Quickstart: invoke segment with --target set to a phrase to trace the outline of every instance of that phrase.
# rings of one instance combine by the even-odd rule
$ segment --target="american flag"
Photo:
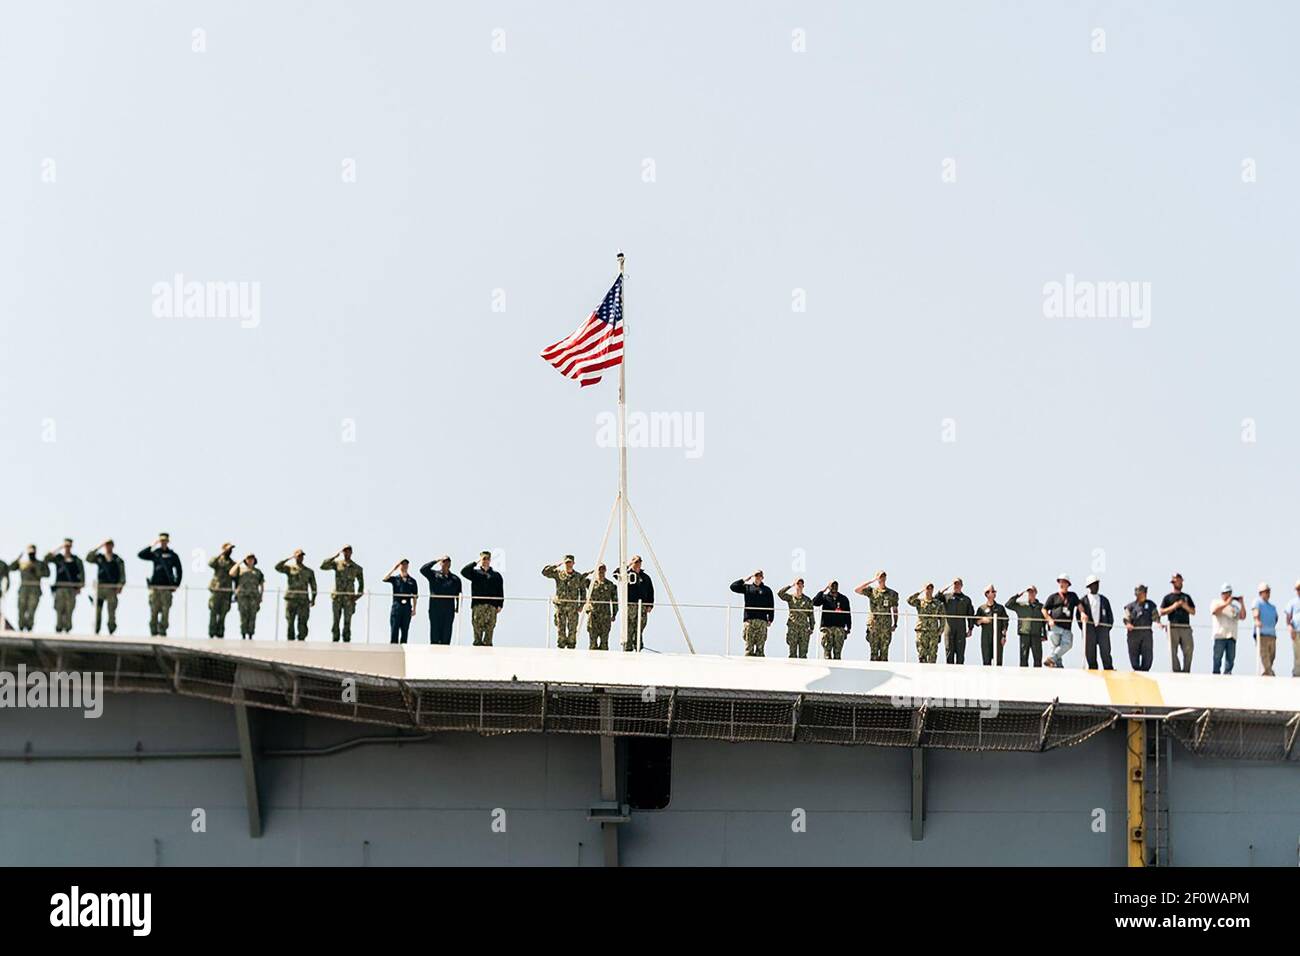
[[[599,382],[603,370],[619,365],[623,362],[622,276],[620,275],[595,311],[569,336],[543,350],[540,355],[564,376],[578,381],[583,387]]]

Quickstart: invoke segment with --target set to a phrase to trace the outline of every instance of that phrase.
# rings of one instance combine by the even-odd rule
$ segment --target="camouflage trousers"
[[[334,595],[332,599],[332,642],[350,642],[351,632],[351,623],[357,603],[357,598],[349,595]]]
[[[789,648],[789,658],[806,658],[808,653],[811,631],[805,628],[787,627],[786,642]]]
[[[174,595],[174,589],[159,587],[151,587],[149,591],[149,602],[150,620],[149,627],[151,636],[166,636],[169,625],[169,617]]]
[[[888,623],[880,626],[869,627],[867,634],[867,640],[870,647],[871,661],[887,661],[893,632]]]
[[[308,633],[308,620],[311,606],[310,601],[299,598],[289,598],[284,601],[287,628],[286,639],[292,641],[304,641]]]
[[[578,628],[580,604],[572,601],[555,604],[554,622],[556,627],[557,641],[557,647],[571,649],[576,647],[576,637]]]
[[[474,646],[492,646],[494,629],[500,608],[493,605],[480,604],[471,608],[471,621]]]
[[[251,639],[255,631],[257,615],[261,604],[261,596],[257,594],[237,596],[236,601],[240,617],[240,631],[243,638]]]
[[[53,601],[56,614],[56,632],[72,632],[72,618],[79,592],[76,588],[55,586],[53,593]]]
[[[821,641],[825,656],[829,659],[840,659],[846,636],[846,629],[842,627],[824,627],[821,629],[822,637]]]
[[[594,650],[608,650],[608,641],[612,623],[611,617],[608,612],[600,613],[594,611],[589,614],[587,621],[587,626],[589,637],[589,649]]]
[[[22,586],[19,590],[18,597],[18,626],[20,630],[31,631],[34,626],[34,617],[42,595],[39,586],[33,587]]]
[[[918,659],[921,663],[936,663],[937,655],[940,639],[940,631],[923,631],[918,629],[916,633],[916,643]]]
[[[769,622],[758,619],[752,619],[744,622],[743,629],[743,634],[745,645],[745,656],[758,657],[765,657],[765,646],[768,634]]]
[[[233,598],[233,591],[229,589],[210,591],[208,606],[210,613],[209,617],[208,636],[212,638],[224,638],[225,619],[230,610]]]
[[[644,635],[648,621],[649,611],[632,606],[629,610],[628,616],[625,622],[622,649],[626,651],[638,651],[644,644]]]
[[[107,608],[107,628],[110,635],[116,632],[116,613],[119,597],[120,588],[101,586],[97,588],[95,603],[95,634],[100,632],[104,609]]]

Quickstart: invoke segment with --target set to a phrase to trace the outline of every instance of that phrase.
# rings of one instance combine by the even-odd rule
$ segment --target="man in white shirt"
[[[1113,670],[1110,637],[1110,632],[1114,622],[1112,609],[1109,600],[1099,592],[1099,578],[1094,573],[1085,580],[1086,589],[1079,604],[1079,617],[1084,631],[1086,660],[1089,669],[1098,669],[1098,651],[1100,651],[1101,666],[1106,670]]]
[[[1247,615],[1243,596],[1234,596],[1232,586],[1226,582],[1221,589],[1221,596],[1211,607],[1214,626],[1213,673],[1220,674],[1221,664],[1226,664],[1223,670],[1223,674],[1231,674],[1235,661],[1237,632],[1240,620]]]
[[[1293,665],[1292,676],[1300,678],[1300,579],[1295,583],[1295,591],[1297,596],[1288,603],[1285,610],[1285,616],[1293,647]]]

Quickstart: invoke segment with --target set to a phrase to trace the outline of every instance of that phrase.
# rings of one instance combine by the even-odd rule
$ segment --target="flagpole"
[[[628,578],[627,557],[628,519],[626,415],[625,378],[627,347],[627,338],[624,264],[625,258],[623,252],[619,250],[617,257],[620,280],[620,308],[623,324],[623,358],[619,365],[618,417],[619,429],[619,482],[617,499],[619,515],[619,556],[618,597],[619,614],[628,633],[635,634],[636,630],[630,630],[628,615]]]

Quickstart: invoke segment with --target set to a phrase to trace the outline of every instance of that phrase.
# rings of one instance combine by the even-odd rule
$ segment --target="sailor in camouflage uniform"
[[[606,565],[602,562],[594,571],[584,575],[584,579],[590,578],[586,609],[588,614],[587,625],[589,636],[589,649],[594,650],[608,650],[608,640],[613,622],[618,612],[618,597],[616,584],[606,576]]]
[[[841,659],[843,646],[852,627],[852,617],[850,603],[846,595],[839,591],[838,581],[832,580],[813,598],[813,606],[822,608],[821,621],[822,646],[826,659]]]
[[[790,658],[807,658],[810,637],[814,627],[814,601],[804,593],[804,579],[798,578],[791,585],[783,586],[776,595],[788,605],[787,628],[786,638]]]
[[[760,657],[765,656],[765,645],[769,628],[775,616],[773,591],[764,583],[764,573],[757,569],[749,578],[737,580],[730,585],[730,591],[744,595],[743,630],[746,656]]]
[[[864,583],[855,589],[855,593],[867,597],[870,604],[870,612],[868,618],[867,637],[873,661],[887,661],[893,633],[896,629],[898,620],[899,594],[886,586],[887,574],[882,570],[870,581]]]
[[[224,638],[225,620],[230,610],[234,595],[234,584],[229,573],[236,563],[232,556],[234,544],[226,541],[221,547],[219,554],[208,562],[208,566],[213,570],[213,576],[209,584],[209,613],[209,638]]]
[[[568,554],[563,557],[563,566],[550,564],[542,568],[542,575],[555,581],[554,613],[558,648],[576,649],[576,637],[580,614],[584,602],[587,578],[574,570],[574,555]]]
[[[926,583],[923,592],[916,592],[907,599],[907,604],[918,609],[918,618],[916,626],[916,643],[919,662],[924,663],[935,663],[940,639],[944,629],[945,602],[942,596],[934,593],[934,583]]]
[[[44,561],[53,568],[55,577],[52,588],[54,606],[56,614],[56,633],[69,633],[72,629],[72,617],[78,597],[85,583],[84,562],[72,552],[72,538],[65,538],[60,551],[56,552],[52,551],[45,556]]]
[[[346,545],[321,563],[321,570],[334,572],[334,586],[332,590],[332,642],[350,642],[351,632],[351,622],[359,597],[365,592],[363,567],[352,560],[352,546]],[[340,618],[343,626],[340,631]]]
[[[28,546],[25,553],[8,565],[9,571],[19,571],[18,610],[18,629],[24,631],[31,631],[34,626],[34,616],[41,597],[40,579],[49,576],[49,566],[37,556],[37,547],[33,544]]]
[[[117,628],[116,613],[120,593],[125,583],[125,563],[121,556],[116,554],[113,539],[107,539],[87,554],[86,562],[97,566],[97,577],[94,602],[95,610],[95,634],[99,634],[103,619],[103,611],[107,608],[107,628],[110,635],[114,634]]]
[[[296,548],[290,558],[282,560],[275,565],[275,570],[287,576],[287,585],[284,598],[288,640],[305,640],[308,632],[308,618],[317,596],[317,586],[314,571],[303,562],[305,551]]]
[[[264,574],[256,567],[257,557],[249,552],[241,563],[230,568],[229,575],[235,580],[235,601],[239,610],[241,635],[245,639],[252,639],[255,632],[257,614],[260,608],[264,592]]]

